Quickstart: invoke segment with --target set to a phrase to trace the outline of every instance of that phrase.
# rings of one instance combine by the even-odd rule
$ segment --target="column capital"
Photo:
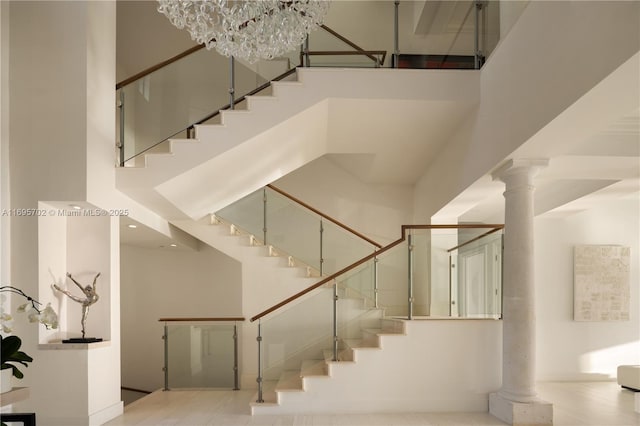
[[[529,179],[533,178],[540,170],[548,166],[550,159],[542,158],[525,159],[509,159],[496,168],[491,174],[493,180],[500,180],[506,183],[509,178],[513,176],[525,176]]]

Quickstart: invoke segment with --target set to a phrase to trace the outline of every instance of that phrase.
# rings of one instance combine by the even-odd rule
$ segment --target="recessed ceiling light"
[[[127,224],[128,228],[134,229],[138,227],[134,224],[129,224],[128,226]]]
[[[170,243],[170,247],[177,247],[177,244],[172,243],[171,245]]]

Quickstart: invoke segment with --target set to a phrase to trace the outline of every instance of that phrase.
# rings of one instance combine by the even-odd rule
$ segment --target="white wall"
[[[254,413],[267,414],[320,413],[360,413],[383,412],[475,412],[487,410],[489,393],[500,387],[502,358],[501,354],[502,322],[493,320],[461,320],[420,320],[405,323],[406,334],[380,336],[379,340],[382,350],[356,349],[355,363],[347,362],[331,363],[329,367],[330,378],[320,377],[303,377],[305,392],[283,392],[279,395],[280,405],[259,404],[253,408]]]
[[[537,343],[537,376],[539,380],[598,380],[615,378],[617,365],[640,363],[640,203],[637,197],[618,200],[599,207],[563,218],[551,218],[539,217],[535,219],[535,239]],[[630,247],[631,257],[630,278],[631,290],[630,321],[612,322],[573,322],[573,247],[580,244],[591,245],[620,245]]]
[[[338,166],[325,156],[302,167],[274,182],[274,185],[308,204],[383,245],[401,237],[401,225],[411,223],[413,187],[409,185],[386,185],[368,184],[360,181],[344,169]]]
[[[122,330],[122,380],[123,386],[152,391],[162,388],[164,378],[162,370],[163,362],[163,324],[157,321],[163,317],[226,317],[242,315],[242,288],[240,263],[214,249],[203,244],[199,251],[143,248],[126,245],[121,245],[121,319],[124,326]]]
[[[117,44],[116,48],[117,56],[117,81],[121,81],[143,70],[182,52],[195,45],[187,31],[175,28],[165,16],[157,11],[158,3],[154,1],[117,1]]]
[[[0,208],[4,209],[10,205],[9,182],[9,161],[8,152],[9,146],[7,142],[9,133],[9,97],[7,96],[9,88],[9,66],[8,62],[9,42],[9,16],[7,2],[0,2]],[[10,220],[10,216],[0,216],[0,282],[5,283],[9,283],[9,276]]]
[[[104,200],[117,198],[113,189],[114,117],[113,86],[115,82],[115,2],[2,2],[3,12],[8,12],[11,25],[6,39],[3,25],[3,58],[9,58],[1,67],[10,72],[9,93],[3,91],[2,130],[3,161],[9,161],[12,167],[3,170],[3,185],[8,171],[11,204],[2,207],[20,209],[37,209],[48,203],[57,207],[91,201],[102,207],[117,207]],[[17,405],[19,411],[37,411],[40,421],[49,424],[86,424],[111,418],[122,411],[119,388],[120,352],[119,305],[109,302],[119,298],[118,217],[103,217],[98,228],[72,225],[70,235],[61,227],[47,239],[48,230],[40,227],[36,216],[11,218],[10,249],[11,274],[8,281],[34,297],[48,299],[52,297],[50,285],[57,278],[51,277],[50,268],[59,276],[84,268],[101,271],[103,275],[100,303],[89,318],[99,323],[95,330],[112,341],[93,349],[38,345],[55,336],[32,324],[17,323],[15,330],[22,337],[25,351],[34,357],[34,362],[20,385],[31,387],[31,398]],[[62,403],[52,398],[66,378],[65,398],[74,402]],[[77,327],[77,321],[62,322],[62,333],[68,332],[67,325]],[[75,303],[68,311],[79,308]]]

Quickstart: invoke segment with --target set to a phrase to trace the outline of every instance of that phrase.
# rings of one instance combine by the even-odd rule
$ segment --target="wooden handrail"
[[[503,224],[454,224],[450,225],[401,225],[403,231],[410,229],[417,229],[421,230],[432,229],[472,229],[483,228],[500,229],[505,228]]]
[[[271,184],[268,184],[267,187],[289,199],[311,211],[325,219],[333,223],[349,232],[366,241],[371,244],[377,248],[381,248],[382,245],[374,241],[369,238],[358,232],[352,228],[329,216],[325,214],[295,197],[276,187]]]
[[[187,127],[178,131],[177,132],[137,153],[132,157],[124,161],[127,161],[144,153],[174,137],[185,131],[187,132],[187,138],[191,138],[190,133],[196,125],[199,125],[211,119],[220,114],[220,111],[229,109],[232,105],[228,104],[223,106],[219,109],[196,122],[191,124]],[[293,68],[276,77],[272,80],[266,83],[235,100],[236,104],[244,101],[247,96],[253,95],[269,87],[272,81],[278,81],[287,77],[295,72],[297,68]]]
[[[491,234],[500,230],[504,228],[495,228],[472,239],[463,243],[452,248],[447,250],[449,253],[455,250],[467,245],[480,239]]]
[[[201,44],[192,47],[170,58],[145,69],[128,78],[117,83],[115,87],[117,90],[129,84],[154,72],[159,69],[171,64],[186,56],[205,48],[205,44]],[[361,54],[365,54],[371,59],[377,62],[377,58],[373,55],[382,53],[383,57],[382,64],[386,55],[386,51],[366,51],[357,45],[335,31],[325,25],[320,26],[332,35],[344,42],[355,49]],[[346,53],[334,52],[333,55],[343,55]],[[315,52],[312,54],[330,54],[328,53],[321,53]]]
[[[321,28],[328,32],[332,35],[345,43],[356,50],[360,52],[367,52],[362,48],[349,40],[332,29],[327,26],[323,24]],[[377,58],[371,54],[366,54],[370,59],[377,63]],[[384,58],[383,60],[382,62],[384,62]],[[382,65],[382,63],[379,64]],[[386,56],[386,51],[385,54]]]
[[[266,310],[263,311],[250,319],[251,322],[258,320],[288,304],[315,289],[337,278],[341,275],[374,258],[400,244],[406,240],[406,235],[408,230],[417,229],[459,229],[482,228],[491,228],[494,232],[505,227],[501,224],[485,224],[481,225],[465,224],[460,225],[401,225],[401,238],[391,243],[377,251],[364,257],[348,266],[332,274],[309,287],[299,292]]]
[[[245,321],[245,317],[194,317],[192,318],[161,318],[157,321],[162,322],[232,322]]]
[[[168,59],[150,67],[120,82],[116,84],[116,90],[117,90],[137,80],[150,74],[159,69],[195,52],[200,50],[206,46],[202,44],[188,49]]]
[[[386,54],[386,51],[380,50],[380,51],[377,50],[373,51],[308,51],[309,55],[330,56],[351,56],[367,54]]]
[[[317,283],[299,292],[277,304],[253,317],[249,320],[253,322],[277,310],[302,296],[319,287],[335,279],[339,276],[377,256],[387,251],[401,243],[405,240],[405,236],[395,241],[375,252],[357,261],[337,272],[323,279]]]
[[[116,84],[115,88],[118,90],[129,84],[181,59],[204,48],[205,44],[201,44],[192,47],[168,59],[150,67]],[[309,54],[320,55],[343,55],[364,54],[378,64],[377,58],[372,55],[381,54],[382,58],[379,65],[383,64],[386,57],[386,51],[366,51],[333,30],[323,24],[321,27],[334,36],[344,42],[359,52],[344,52],[340,51],[332,52],[327,51],[319,52],[309,52]],[[124,160],[123,163],[148,151],[185,131],[187,132],[187,138],[190,138],[191,132],[195,126],[203,123],[219,115],[221,111],[232,108],[230,103],[219,108],[215,111],[196,122],[158,142],[137,153],[132,157]],[[278,81],[296,72],[297,68],[294,67],[257,88],[235,100],[234,103],[240,103],[248,96],[254,95],[270,86],[271,81]]]

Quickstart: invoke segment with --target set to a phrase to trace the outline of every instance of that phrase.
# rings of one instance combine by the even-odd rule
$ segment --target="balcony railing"
[[[164,345],[164,390],[180,388],[222,388],[239,390],[238,367],[238,323],[245,320],[241,317],[226,317],[224,318],[160,318],[159,321],[164,323],[164,331],[163,335]]]
[[[116,85],[118,109],[118,165],[123,166],[137,166],[143,164],[139,154],[168,151],[168,139],[192,137],[194,125],[216,122],[220,110],[242,108],[246,96],[264,92],[270,88],[270,81],[292,78],[296,67],[363,67],[440,68],[479,69],[497,42],[499,34],[498,1],[462,1],[440,2],[440,10],[427,10],[420,12],[423,18],[433,14],[446,17],[437,24],[421,22],[417,27],[414,21],[414,5],[397,2],[334,2],[326,19],[327,25],[311,33],[299,52],[291,52],[286,56],[252,65],[229,59],[196,46],[183,53],[150,68]]]

